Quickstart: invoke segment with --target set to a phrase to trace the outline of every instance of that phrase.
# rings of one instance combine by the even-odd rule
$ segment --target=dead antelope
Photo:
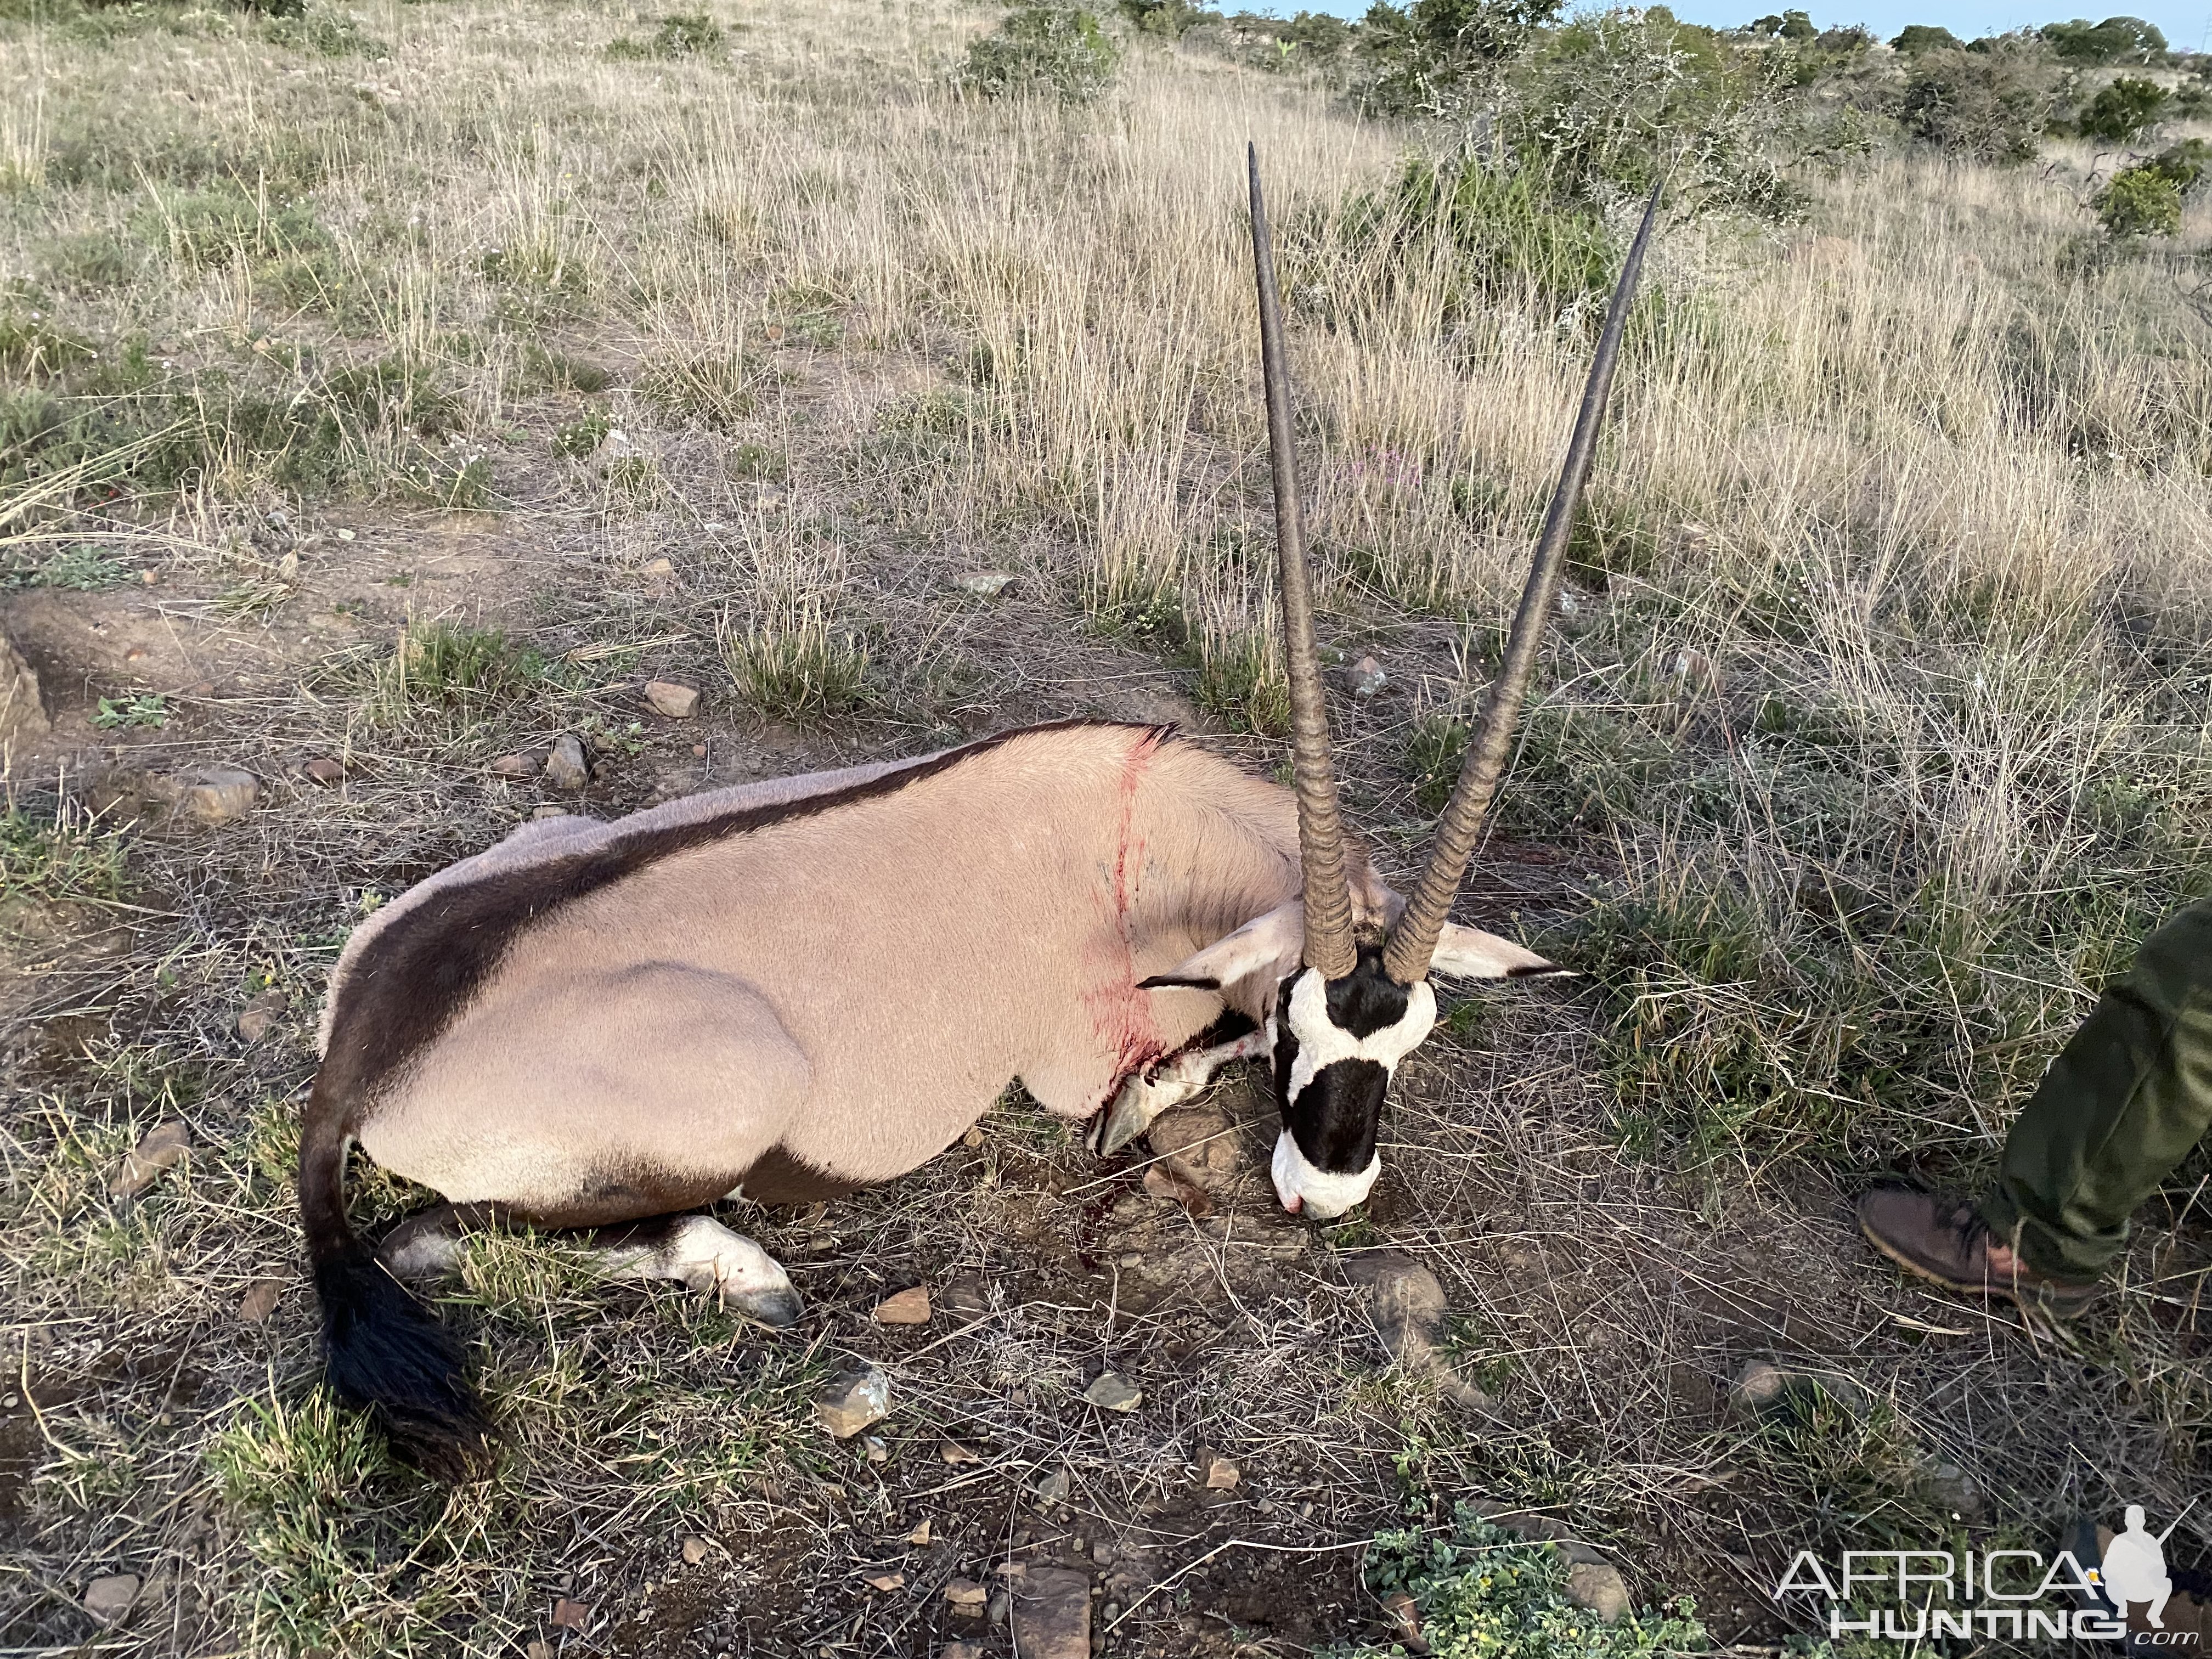
[[[731,1195],[796,1203],[910,1171],[959,1138],[1016,1078],[1049,1111],[1076,1120],[1105,1111],[1097,1144],[1111,1151],[1235,1057],[1270,1055],[1282,1120],[1272,1178],[1286,1209],[1332,1217],[1364,1199],[1378,1174],[1377,1116],[1394,1068],[1435,1023],[1431,974],[1497,978],[1553,971],[1519,945],[1447,921],[1512,736],[1592,454],[1653,211],[1629,252],[1507,648],[1418,887],[1402,906],[1340,829],[1316,645],[1275,279],[1255,159],[1249,180],[1293,726],[1295,797],[1156,728],[1076,722],[1014,732],[933,756],[709,793],[607,823],[574,817],[536,823],[403,894],[354,933],[332,977],[301,1146],[301,1205],[324,1314],[327,1376],[341,1396],[374,1410],[399,1453],[450,1479],[480,1463],[489,1435],[450,1336],[396,1279],[450,1261],[459,1216],[494,1212],[545,1227],[587,1229],[611,1270],[677,1279],[779,1325],[799,1312],[787,1274],[760,1247],[696,1211]],[[450,1206],[403,1224],[373,1254],[347,1224],[343,1171],[355,1142],[384,1167],[443,1194]]]

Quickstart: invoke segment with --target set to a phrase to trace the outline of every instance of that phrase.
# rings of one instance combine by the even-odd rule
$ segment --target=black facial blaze
[[[1390,1080],[1390,1070],[1378,1062],[1357,1058],[1333,1062],[1319,1069],[1293,1103],[1287,1091],[1300,1046],[1287,1014],[1294,975],[1281,984],[1277,999],[1276,1091],[1284,1121],[1303,1156],[1317,1169],[1338,1175],[1364,1171],[1375,1159],[1381,1108]],[[1352,973],[1324,986],[1329,1022],[1348,1034],[1363,1038],[1399,1023],[1408,1011],[1408,988],[1395,983],[1382,971],[1380,949],[1362,945]]]

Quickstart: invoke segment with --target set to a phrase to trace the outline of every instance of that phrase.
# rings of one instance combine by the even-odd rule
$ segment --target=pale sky
[[[2079,16],[2095,21],[2115,14],[2142,16],[2161,30],[2174,48],[2197,51],[2206,47],[2208,26],[2212,26],[2212,3],[2150,0],[2079,10],[2047,7],[2027,9],[1997,0],[1848,0],[1839,8],[1814,3],[1803,6],[1820,27],[1861,22],[1885,40],[1894,36],[1908,22],[1941,24],[1963,39]],[[1770,4],[1731,3],[1729,0],[1680,0],[1671,8],[1683,20],[1716,27],[1736,27],[1759,15],[1783,11],[1786,0]],[[1353,17],[1364,14],[1368,0],[1277,0],[1272,4],[1249,4],[1249,9],[1286,16],[1304,8]],[[1247,9],[1234,0],[1212,0],[1224,11]]]

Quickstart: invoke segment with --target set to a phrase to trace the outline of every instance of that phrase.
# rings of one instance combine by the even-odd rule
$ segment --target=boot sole
[[[2071,1316],[2087,1307],[2099,1292],[2096,1287],[2077,1291],[2017,1287],[1994,1279],[1984,1281],[1964,1282],[1944,1274],[1917,1261],[1875,1232],[1861,1219],[1858,1225],[1863,1237],[1884,1257],[1909,1273],[1961,1295],[2004,1300],[2033,1311]]]

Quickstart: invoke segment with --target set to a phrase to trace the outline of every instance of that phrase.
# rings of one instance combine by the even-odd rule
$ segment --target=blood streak
[[[1091,962],[1084,998],[1096,1039],[1112,1068],[1101,1100],[1110,1097],[1123,1079],[1164,1052],[1146,994],[1136,989],[1133,911],[1141,883],[1146,842],[1135,823],[1136,793],[1161,738],[1155,731],[1134,744],[1125,757],[1120,777],[1110,890],[1101,896],[1109,909]]]

